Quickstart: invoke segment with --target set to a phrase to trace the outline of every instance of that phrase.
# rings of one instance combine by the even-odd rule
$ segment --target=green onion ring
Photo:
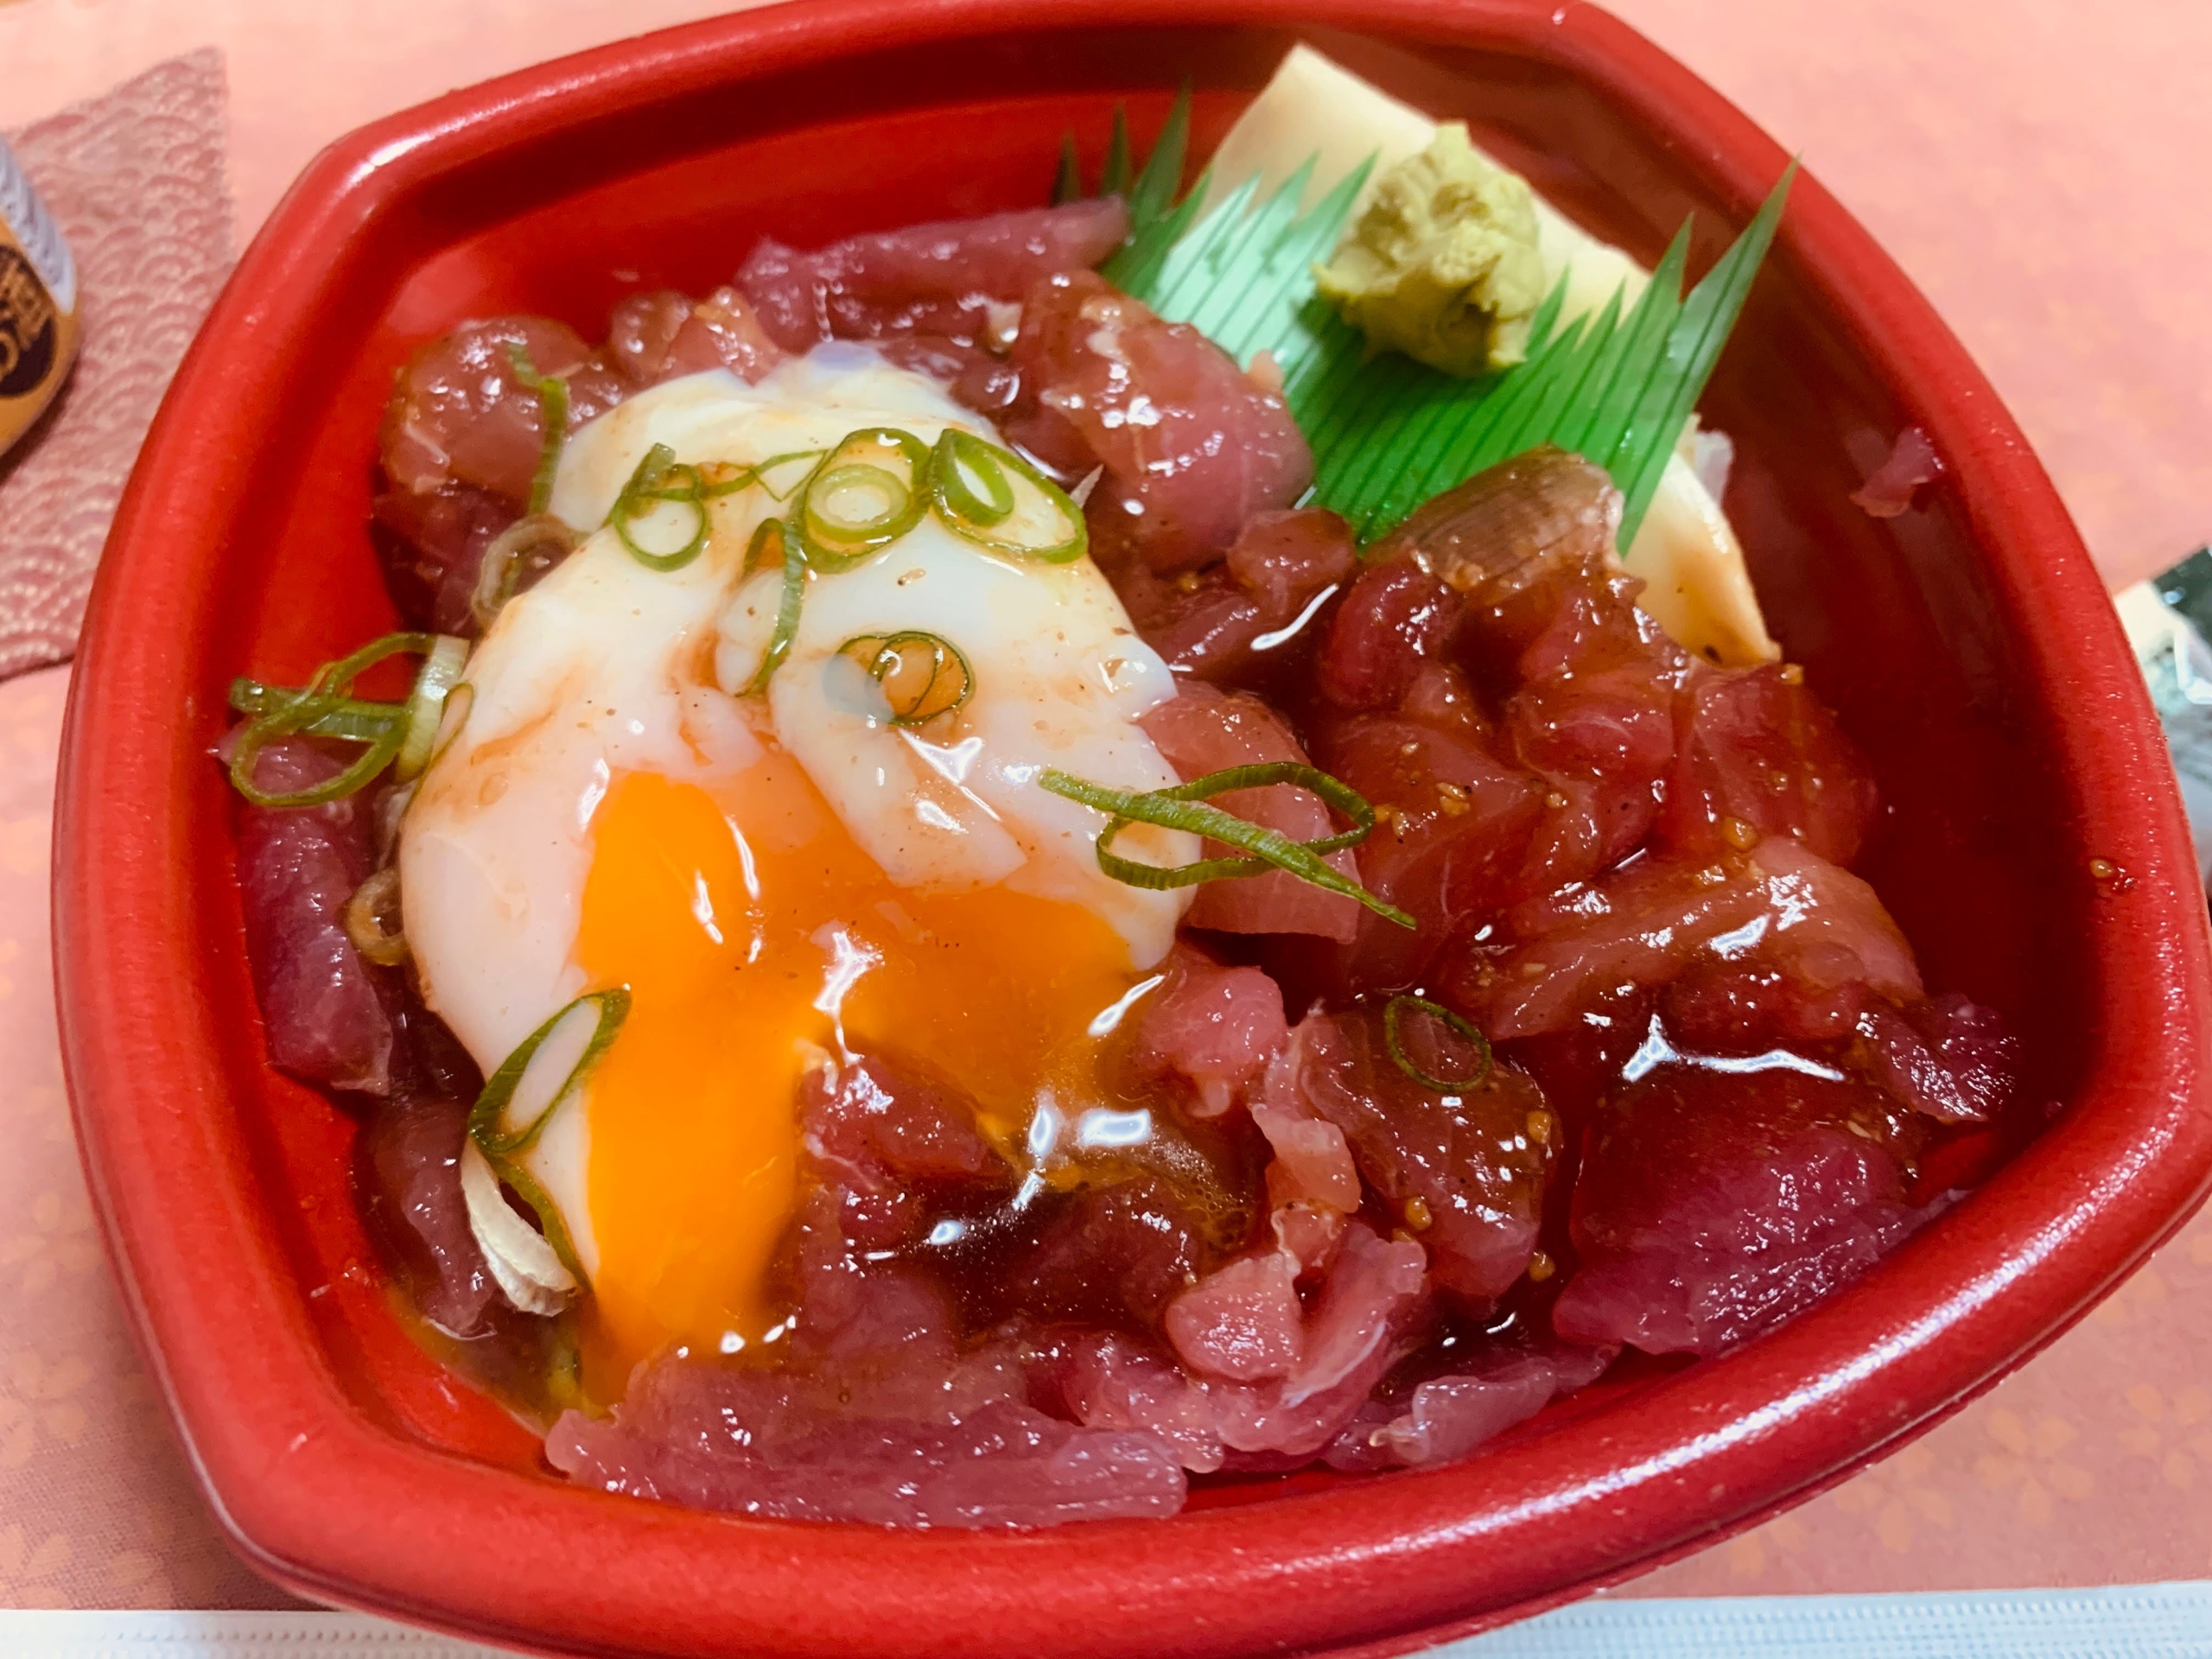
[[[963,707],[971,694],[975,680],[971,664],[959,648],[935,633],[909,630],[882,635],[861,635],[847,641],[838,648],[839,654],[858,664],[884,690],[892,709],[889,723],[895,727],[916,727]],[[918,646],[931,652],[930,674],[919,690],[910,696],[893,692],[888,681],[906,667],[907,648]]]
[[[928,504],[930,450],[916,435],[901,429],[883,427],[858,429],[848,434],[823,457],[799,492],[795,524],[811,569],[832,575],[852,568],[906,533],[920,519]],[[829,499],[838,489],[868,488],[886,495],[887,506],[868,520],[842,521],[829,512]],[[886,462],[904,463],[904,479]]]
[[[1406,1076],[1422,1086],[1440,1094],[1455,1095],[1472,1090],[1487,1080],[1492,1067],[1491,1050],[1484,1033],[1464,1017],[1438,1003],[1419,996],[1403,994],[1393,996],[1385,1005],[1383,1020],[1385,1047],[1391,1059]],[[1457,1035],[1474,1045],[1480,1054],[1478,1069],[1466,1079],[1438,1079],[1415,1066],[1404,1052],[1398,1032],[1402,1012],[1408,1007],[1441,1022]]]
[[[789,499],[794,491],[803,487],[813,476],[814,468],[810,467],[784,489],[779,491],[769,481],[769,474],[778,467],[803,461],[817,463],[829,452],[820,449],[807,449],[783,453],[754,464],[750,469],[753,478],[772,499],[780,503]]]
[[[302,691],[273,693],[285,701],[255,717],[238,731],[228,771],[234,787],[250,802],[259,807],[284,809],[321,806],[353,793],[376,778],[397,755],[406,735],[406,721],[397,718],[373,735],[348,740],[363,743],[363,754],[334,777],[302,791],[276,792],[262,791],[253,779],[260,753],[272,740],[308,732],[327,717],[339,715],[349,705],[365,708],[349,696],[354,682],[365,670],[392,656],[404,653],[429,654],[436,637],[412,632],[385,635],[322,667]]]
[[[356,889],[346,906],[343,918],[344,929],[359,955],[382,966],[397,966],[407,959],[410,950],[404,930],[386,929],[384,914],[399,895],[398,874],[395,867],[388,866],[370,874]]]
[[[579,542],[575,530],[556,516],[540,512],[519,518],[499,532],[483,550],[477,580],[470,598],[470,611],[480,631],[488,632],[502,608],[515,594],[523,563],[531,554],[550,543],[564,556],[574,550]]]
[[[467,1133],[494,1166],[529,1150],[537,1142],[555,1112],[563,1104],[611,1045],[628,1014],[632,997],[625,986],[580,995],[551,1015],[510,1054],[487,1080],[467,1118]],[[592,1038],[550,1101],[531,1122],[518,1130],[508,1130],[504,1124],[504,1114],[537,1050],[573,1010],[586,1003],[595,1004],[597,1016]]]
[[[1015,504],[1013,486],[990,445],[973,435],[956,428],[947,428],[941,437],[934,456],[931,476],[936,502],[942,514],[980,526],[995,525],[1010,515]],[[981,495],[969,486],[970,474],[982,486]]]
[[[345,698],[327,704],[326,710],[302,729],[302,734],[364,743],[372,742],[406,715],[404,705]],[[259,715],[289,708],[308,694],[297,690],[273,687],[244,676],[233,679],[228,696],[229,707],[243,715]]]
[[[948,428],[938,442],[929,475],[932,503],[942,523],[963,538],[992,552],[1048,563],[1071,563],[1082,557],[1087,550],[1087,525],[1083,511],[1065,492],[1018,453],[988,444],[969,433]],[[1071,531],[1064,541],[1039,546],[993,532],[993,527],[1011,515],[1015,503],[1008,473],[1031,485],[1060,515]],[[986,460],[1007,492],[1005,512],[995,512],[998,494],[977,462]],[[962,467],[981,477],[991,499],[983,502],[969,488]],[[967,504],[978,501],[995,517],[977,519],[967,512]]]
[[[527,510],[529,516],[546,512],[564,442],[569,404],[568,383],[557,376],[539,374],[522,343],[509,343],[506,352],[517,378],[534,391],[537,399],[543,433],[540,459],[531,485]]]
[[[395,778],[403,782],[419,774],[429,762],[448,693],[460,680],[469,654],[469,642],[458,637],[440,636],[425,658],[407,703],[404,741],[394,761]]]
[[[783,571],[778,613],[772,634],[755,676],[747,687],[747,695],[765,694],[775,672],[789,655],[798,631],[804,594],[808,561],[803,542],[782,520],[765,519],[754,532],[747,554],[746,567],[748,571],[774,557]]]
[[[1149,890],[1171,889],[1217,880],[1248,878],[1276,868],[1356,901],[1398,925],[1414,929],[1417,921],[1323,861],[1323,855],[1357,844],[1370,832],[1375,821],[1372,808],[1350,786],[1312,766],[1287,761],[1230,768],[1171,788],[1140,793],[1088,782],[1050,768],[1039,779],[1043,788],[1109,815],[1113,821],[1098,837],[1096,854],[1103,873],[1125,884]],[[1304,844],[1205,803],[1205,796],[1236,790],[1285,783],[1309,790],[1355,823],[1352,830]],[[1239,849],[1248,856],[1222,857],[1166,868],[1122,858],[1109,850],[1116,836],[1133,822],[1195,833]]]
[[[703,499],[715,499],[739,492],[760,480],[758,468],[728,461],[708,461],[692,469],[699,481]]]
[[[656,443],[649,448],[617,497],[607,520],[630,554],[649,569],[665,573],[680,569],[693,561],[707,543],[711,525],[697,469],[676,461],[673,451],[666,445]],[[690,506],[695,517],[694,532],[683,545],[670,552],[658,554],[639,545],[631,534],[631,522],[662,502]],[[689,482],[670,488],[665,482],[671,474],[688,478]]]
[[[515,1192],[537,1217],[544,1238],[582,1291],[589,1285],[557,1205],[537,1182],[516,1161],[486,1152],[485,1158],[495,1178]]]
[[[275,792],[262,791],[252,779],[261,751],[272,741],[308,731],[331,707],[327,701],[303,695],[286,709],[255,719],[239,730],[228,768],[233,786],[253,805],[270,809],[308,808],[326,804],[356,792],[384,771],[398,753],[404,734],[402,724],[397,721],[381,735],[367,741],[361,756],[332,778],[302,791]]]

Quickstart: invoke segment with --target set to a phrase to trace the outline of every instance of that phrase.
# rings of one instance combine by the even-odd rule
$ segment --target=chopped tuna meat
[[[1003,1352],[957,1356],[944,1344],[917,1342],[885,1363],[862,1369],[750,1368],[664,1356],[639,1369],[613,1417],[597,1421],[571,1411],[548,1435],[547,1457],[575,1481],[602,1489],[756,1516],[954,1529],[1039,1527],[1084,1520],[1172,1515],[1182,1506],[1185,1478],[1172,1446],[1148,1433],[1073,1426],[1029,1407],[1020,1369]]]
[[[1205,1219],[1165,1179],[1143,1173],[1110,1185],[1086,1187],[1045,1208],[1042,1224],[1000,1249],[1005,1264],[1005,1309],[1042,1320],[1133,1319],[1143,1325],[1156,1320],[1169,1300],[1194,1279],[1206,1251]]]
[[[467,1108],[462,1101],[433,1096],[399,1095],[370,1120],[356,1153],[357,1175],[374,1230],[402,1268],[419,1312],[442,1332],[461,1339],[487,1332],[502,1299],[470,1225],[459,1173]]]
[[[1502,1296],[1525,1272],[1537,1240],[1555,1123],[1535,1081],[1502,1064],[1491,1065],[1478,1085],[1451,1093],[1433,1090],[1406,1074],[1387,1052],[1382,1010],[1363,1007],[1309,1015],[1294,1032],[1283,1060],[1269,1070],[1268,1107],[1314,1116],[1340,1129],[1362,1175],[1394,1217],[1425,1245],[1435,1285],[1474,1303]],[[1415,1012],[1400,1021],[1401,1046],[1415,1066],[1432,1077],[1452,1081],[1478,1071],[1471,1049],[1430,1017]]]
[[[931,1198],[1007,1185],[1006,1166],[976,1129],[974,1104],[957,1091],[898,1062],[868,1055],[845,1065],[826,1065],[812,1071],[801,1088],[803,1145],[815,1174],[838,1197],[843,1236],[873,1248],[888,1248],[909,1241]]]
[[[392,1086],[395,1039],[393,1021],[374,971],[353,944],[343,923],[346,906],[372,867],[369,798],[358,795],[313,808],[264,809],[245,804],[240,810],[238,866],[250,957],[270,1061],[298,1077],[329,1087],[382,1096]],[[337,775],[345,765],[312,740],[289,737],[269,743],[258,755],[254,781],[271,793],[302,791]]]
[[[1222,966],[1192,946],[1179,944],[1166,963],[1162,982],[1132,1009],[1128,1027],[1131,1055],[1141,1077],[1150,1082],[1179,1079],[1191,1090],[1190,1110],[1198,1117],[1218,1117],[1255,1085],[1288,1033],[1281,993],[1274,981],[1259,969]]]
[[[1941,477],[1946,469],[1929,435],[1916,424],[1899,430],[1886,457],[1850,499],[1872,518],[1894,518],[1910,508],[1918,488]]]
[[[411,625],[443,634],[473,638],[480,629],[471,607],[486,548],[520,516],[515,502],[473,486],[450,482],[421,493],[391,489],[378,495],[372,505],[372,518],[388,588],[402,616]]]
[[[739,271],[736,283],[752,302],[768,336],[788,352],[803,352],[826,339],[880,339],[905,334],[944,336],[969,346],[988,342],[1003,324],[1004,313],[1046,277],[1095,266],[1119,245],[1128,232],[1127,208],[1117,196],[1070,202],[1060,207],[912,226],[897,231],[851,237],[807,254],[767,238],[757,245]]]
[[[1872,1008],[1859,1017],[1857,1028],[1868,1047],[1866,1070],[1870,1077],[1935,1120],[1950,1124],[1995,1121],[2016,1091],[2020,1049],[1999,1015],[1955,992],[1898,1009]]]
[[[1602,1116],[1587,1142],[1573,1199],[1570,1232],[1583,1264],[1554,1305],[1552,1325],[1564,1340],[1588,1344],[1628,1343],[1649,1352],[1716,1353],[1776,1325],[1861,1272],[1909,1233],[1921,1217],[1904,1203],[1903,1170],[1925,1135],[1919,1119],[1894,1098],[1866,1085],[1827,1080],[1781,1066],[1752,1072],[1719,1072],[1666,1065],[1630,1086]]]
[[[1653,839],[1654,849],[1683,859],[1714,857],[1762,836],[1792,836],[1818,857],[1846,867],[1857,859],[1879,806],[1874,781],[1864,759],[1793,666],[1770,665],[1744,671],[1703,671],[1688,685],[1677,706],[1675,760]]]
[[[1264,390],[1193,327],[1162,321],[1093,274],[1074,271],[1039,283],[1027,296],[1011,359],[1022,376],[1022,400],[1004,423],[1007,434],[1070,480],[1104,467],[1085,505],[1093,539],[1112,565],[1122,548],[1160,575],[1196,569],[1224,556],[1254,513],[1290,506],[1312,478],[1311,453],[1279,394]]]
[[[1352,577],[1357,565],[1350,527],[1334,513],[1317,509],[1262,512],[1247,521],[1221,562],[1169,578],[1155,573],[1141,558],[1112,559],[1113,549],[1102,546],[1108,573],[1140,633],[1178,673],[1225,687],[1271,688],[1291,679],[1322,630],[1320,615],[1329,597]]]
[[[1539,1351],[1501,1351],[1424,1380],[1385,1385],[1338,1435],[1323,1455],[1331,1466],[1349,1471],[1431,1465],[1459,1460],[1500,1433],[1534,1415],[1554,1398],[1585,1387],[1603,1373],[1618,1350],[1558,1346]]]
[[[1463,1004],[1493,1039],[1509,1039],[1565,1028],[1612,986],[1661,987],[1691,969],[1716,963],[1769,968],[1789,976],[1807,996],[1820,997],[1843,986],[1863,985],[1891,997],[1916,997],[1921,982],[1909,947],[1872,890],[1860,879],[1811,855],[1792,840],[1776,836],[1746,854],[1700,867],[1643,861],[1597,882],[1518,906],[1507,913],[1505,942],[1477,947],[1455,988]]]
[[[518,373],[510,349],[519,348],[537,376],[562,376],[569,385],[568,429],[572,431],[621,401],[631,387],[622,376],[593,360],[583,341],[567,326],[542,318],[518,316],[466,323],[424,346],[403,369],[385,417],[380,446],[385,474],[395,488],[419,495],[453,482],[472,485],[518,505],[526,500],[543,453],[544,428],[538,394]]]
[[[1166,760],[1185,781],[1224,769],[1270,762],[1311,763],[1286,721],[1269,705],[1249,695],[1224,693],[1197,682],[1143,716],[1141,723]],[[1238,933],[1309,934],[1348,942],[1357,934],[1362,908],[1354,899],[1319,888],[1286,872],[1269,870],[1252,878],[1209,882],[1200,887],[1185,920],[1189,926]],[[1210,803],[1231,815],[1302,842],[1324,839],[1344,829],[1318,796],[1288,783],[1215,795]],[[1357,861],[1351,849],[1328,855],[1330,866],[1353,881],[1360,880]],[[1236,849],[1209,840],[1203,855],[1220,857]]]
[[[1385,1242],[1362,1223],[1353,1222],[1300,1330],[1298,1357],[1287,1371],[1253,1381],[1190,1376],[1171,1360],[1122,1336],[1096,1332],[1071,1345],[1059,1367],[1058,1388],[1067,1409],[1086,1426],[1143,1431],[1177,1447],[1184,1466],[1194,1471],[1295,1467],[1313,1459],[1356,1414],[1373,1387],[1420,1336],[1427,1319],[1421,1247],[1404,1240]]]
[[[639,391],[690,373],[724,367],[747,381],[757,380],[774,368],[785,356],[762,327],[747,300],[734,287],[725,286],[697,302],[672,289],[632,296],[616,306],[598,359]]]

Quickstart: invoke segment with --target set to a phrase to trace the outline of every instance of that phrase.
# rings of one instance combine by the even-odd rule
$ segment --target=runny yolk
[[[1088,909],[995,887],[935,895],[895,886],[852,839],[793,759],[774,750],[744,774],[709,790],[642,772],[619,778],[593,817],[594,858],[583,893],[575,958],[594,988],[627,985],[632,1012],[588,1083],[587,1192],[598,1259],[586,1313],[587,1385],[601,1399],[618,1395],[630,1366],[673,1341],[708,1353],[769,1341],[785,1314],[771,1266],[798,1201],[798,1090],[807,1066],[823,1054],[878,1052],[921,1063],[967,1090],[989,1127],[1018,1132],[1043,1084],[1089,1055],[1089,1025],[1135,982],[1122,938]]]

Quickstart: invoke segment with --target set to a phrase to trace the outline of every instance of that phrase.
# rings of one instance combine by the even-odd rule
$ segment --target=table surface
[[[2212,536],[2212,327],[2203,300],[2212,241],[2202,174],[2212,162],[2211,5],[2162,0],[2114,12],[2072,0],[1616,0],[1615,9],[1729,94],[1840,194],[1930,295],[2026,427],[2114,588],[2163,568]],[[2212,1225],[2200,1219],[2070,1334],[1995,1390],[1902,1452],[1786,1516],[1636,1582],[1632,1595],[2082,1586],[2212,1575]],[[217,1544],[131,1352],[98,1255],[62,1096],[48,969],[45,863],[65,669],[0,683],[0,1605],[281,1606]],[[682,0],[0,0],[0,127],[16,127],[179,53],[213,44],[225,52],[230,86],[230,166],[243,238],[318,146],[371,117],[529,61],[725,8]]]

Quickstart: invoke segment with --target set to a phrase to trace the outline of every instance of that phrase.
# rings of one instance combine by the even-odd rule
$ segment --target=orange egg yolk
[[[639,772],[619,777],[596,810],[575,953],[592,988],[629,987],[632,1011],[588,1084],[588,1204],[598,1260],[584,1313],[587,1385],[597,1398],[618,1396],[630,1366],[672,1342],[710,1353],[768,1340],[786,1313],[772,1267],[798,1200],[799,1146],[797,1096],[805,1070],[824,1054],[880,1052],[923,1063],[967,1090],[988,1129],[1004,1140],[1028,1122],[1040,1084],[1089,1061],[1091,1023],[1136,982],[1122,937],[1088,909],[994,887],[939,894],[895,886],[850,836],[792,758],[773,751],[743,774],[709,788]]]

